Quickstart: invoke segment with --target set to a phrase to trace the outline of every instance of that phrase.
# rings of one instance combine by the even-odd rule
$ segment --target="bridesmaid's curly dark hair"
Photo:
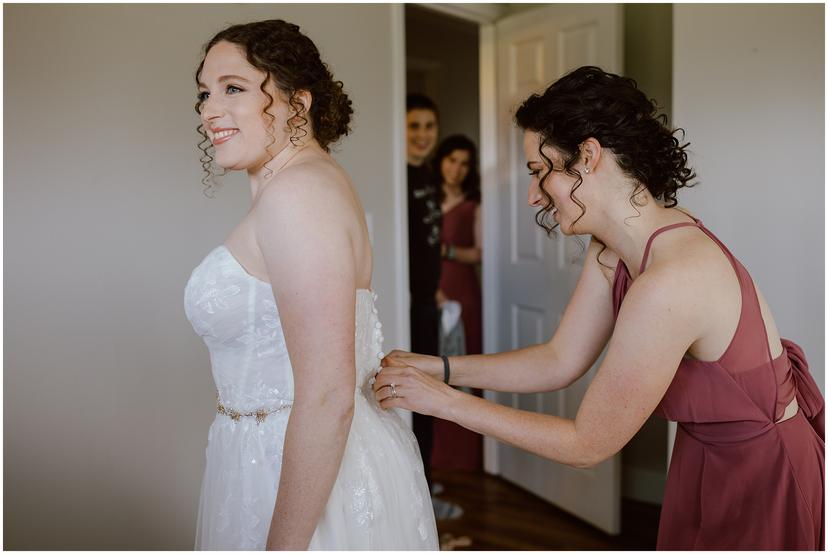
[[[262,113],[275,120],[267,111],[273,104],[273,98],[264,88],[271,78],[275,86],[287,96],[289,104],[295,110],[299,125],[291,125],[291,143],[297,146],[308,133],[306,126],[310,124],[315,139],[324,150],[329,151],[331,144],[350,132],[349,125],[353,111],[350,100],[343,90],[343,83],[334,79],[328,67],[321,59],[318,49],[310,39],[300,32],[299,26],[280,20],[267,20],[231,26],[217,33],[204,47],[204,54],[195,75],[198,84],[206,55],[217,42],[225,41],[238,45],[243,49],[250,64],[267,74],[259,88],[270,100]],[[201,162],[205,175],[201,182],[210,190],[215,182],[212,167],[211,145],[203,126],[199,124],[198,131],[203,139],[198,146],[202,153]],[[309,91],[312,97],[309,113],[305,113],[303,105],[296,99],[296,93],[301,90]],[[194,107],[200,115],[202,102],[200,99]]]
[[[584,66],[570,72],[553,83],[541,94],[534,94],[524,101],[515,114],[516,123],[522,129],[537,132],[540,136],[540,155],[550,169],[553,164],[542,151],[543,146],[551,146],[561,153],[565,161],[562,170],[576,179],[569,197],[582,208],[580,219],[586,212],[586,208],[575,196],[575,192],[583,182],[580,172],[574,167],[580,156],[580,145],[590,136],[612,152],[619,166],[637,184],[629,199],[632,206],[641,205],[635,198],[646,188],[655,199],[663,201],[666,207],[677,206],[676,194],[679,188],[693,186],[690,182],[697,175],[687,165],[688,159],[685,150],[690,143],[681,144],[674,135],[680,131],[684,137],[683,129],[668,130],[666,114],[659,114],[655,102],[647,98],[632,79],[606,72],[595,66]],[[536,214],[536,222],[550,235],[557,226],[551,218],[552,198],[541,185],[549,173],[549,168],[540,178],[540,190],[547,202]]]

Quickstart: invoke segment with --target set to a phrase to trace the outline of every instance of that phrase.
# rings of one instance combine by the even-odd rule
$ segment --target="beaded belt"
[[[227,416],[235,421],[239,421],[243,417],[255,417],[258,424],[259,423],[264,422],[268,415],[282,411],[291,408],[292,404],[284,404],[278,408],[267,410],[262,408],[255,411],[242,413],[232,409],[227,409],[221,402],[217,392],[216,396],[217,402],[217,413]]]

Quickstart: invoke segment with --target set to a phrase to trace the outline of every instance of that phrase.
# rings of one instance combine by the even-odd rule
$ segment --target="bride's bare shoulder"
[[[312,158],[287,167],[272,178],[262,190],[254,206],[259,211],[269,211],[279,206],[284,209],[286,203],[294,206],[309,203],[316,205],[320,208],[324,207],[333,208],[338,203],[342,202],[343,198],[350,195],[351,184],[345,172],[336,164],[323,159]]]

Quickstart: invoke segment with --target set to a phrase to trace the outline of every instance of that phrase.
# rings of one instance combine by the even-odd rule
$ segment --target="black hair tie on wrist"
[[[449,383],[450,373],[449,361],[447,356],[443,355],[441,357],[443,361],[444,369],[444,381],[447,385]]]

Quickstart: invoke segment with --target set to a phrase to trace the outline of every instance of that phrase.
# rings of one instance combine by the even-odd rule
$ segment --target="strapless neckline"
[[[293,369],[281,318],[271,284],[248,273],[224,244],[213,247],[192,273],[185,288],[184,313],[206,345],[217,398],[216,414],[210,427],[196,528],[196,550],[264,550],[281,474],[285,438],[295,397]],[[353,411],[336,478],[308,550],[390,550],[439,550],[433,511],[415,437],[394,410],[383,410],[375,400],[370,380],[381,366],[383,335],[374,292],[347,287],[353,305],[353,359],[342,362],[341,369],[354,371]],[[290,317],[303,319],[303,312],[295,310]]]
[[[225,244],[220,244],[214,251],[223,250],[229,258],[233,261],[235,266],[247,277],[259,283],[270,287],[271,283],[263,280],[251,274],[238,260],[232,252]],[[365,288],[357,288],[356,291],[373,295],[375,291]]]

